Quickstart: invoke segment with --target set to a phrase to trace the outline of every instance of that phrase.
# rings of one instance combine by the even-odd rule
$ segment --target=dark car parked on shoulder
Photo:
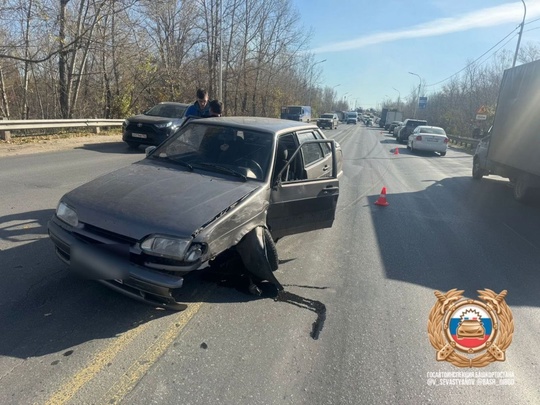
[[[224,117],[190,120],[158,147],[148,147],[145,159],[89,182],[63,195],[47,227],[58,257],[73,271],[89,279],[94,279],[119,292],[154,305],[180,310],[185,309],[185,305],[176,301],[173,292],[182,287],[187,274],[210,265],[219,270],[232,258],[241,260],[251,283],[250,291],[260,293],[256,281],[268,280],[280,290],[284,289],[272,273],[279,267],[275,241],[284,236],[329,227],[333,224],[339,192],[339,178],[342,173],[343,160],[341,148],[334,140],[327,139],[316,125],[270,118],[246,117]]]
[[[389,125],[388,130],[389,133],[393,133],[395,127],[400,125],[404,122],[400,121],[394,121]]]
[[[129,147],[135,149],[142,145],[159,145],[179,128],[183,122],[185,117],[185,113],[190,104],[171,102],[163,102],[156,105],[144,113],[125,119],[122,127],[123,131],[123,141],[127,143]]]
[[[394,137],[398,137],[397,136],[399,132],[399,131],[403,125],[403,123],[396,125],[393,130],[392,132],[392,136]]]
[[[397,135],[397,142],[400,143],[407,142],[409,137],[417,126],[423,125],[423,126],[427,125],[427,120],[410,119],[406,119],[403,123]]]

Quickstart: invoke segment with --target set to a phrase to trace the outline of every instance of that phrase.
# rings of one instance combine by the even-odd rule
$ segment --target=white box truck
[[[476,149],[473,159],[472,177],[478,180],[487,175],[498,175],[509,179],[513,183],[514,197],[519,201],[527,201],[540,190],[540,160],[538,155],[540,150],[540,115],[538,111],[538,98],[540,94],[540,60],[507,69],[504,73],[500,88],[496,110],[492,126],[486,137],[482,138]]]

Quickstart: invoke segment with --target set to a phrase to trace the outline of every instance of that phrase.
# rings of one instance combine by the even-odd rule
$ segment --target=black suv
[[[427,121],[425,120],[411,119],[406,119],[403,123],[403,124],[397,135],[397,142],[400,143],[407,142],[409,136],[414,130],[417,126],[423,125],[427,125]]]
[[[122,127],[123,131],[123,141],[127,143],[130,148],[136,149],[141,145],[159,145],[180,127],[184,120],[185,113],[190,104],[179,103],[175,102],[163,102],[156,105],[144,113],[125,119]]]

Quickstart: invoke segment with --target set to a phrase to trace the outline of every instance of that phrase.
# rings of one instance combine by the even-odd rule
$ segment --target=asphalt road
[[[190,304],[187,311],[177,313],[158,310],[116,294],[98,284],[73,277],[55,256],[45,226],[62,194],[91,179],[142,158],[144,154],[129,152],[123,144],[90,145],[74,150],[0,159],[0,266],[3,278],[0,288],[0,404],[109,404],[370,404],[469,403],[534,404],[540,402],[538,351],[540,288],[540,205],[524,206],[514,201],[507,181],[490,177],[477,182],[470,177],[472,157],[452,148],[444,158],[429,154],[413,155],[386,133],[359,125],[342,125],[336,130],[324,132],[341,143],[346,158],[336,218],[333,228],[279,240],[280,267],[276,274],[288,293],[276,302],[269,291],[261,299],[248,295],[242,282],[201,273],[188,280],[180,298]],[[437,362],[427,332],[429,312],[436,302],[435,290],[445,292],[453,288],[465,290],[464,295],[475,300],[479,289],[508,290],[506,300],[514,316],[515,332],[505,360],[480,369],[458,368],[447,362]],[[461,373],[503,372],[509,385],[495,385]],[[387,188],[388,207],[374,205],[383,186]]]

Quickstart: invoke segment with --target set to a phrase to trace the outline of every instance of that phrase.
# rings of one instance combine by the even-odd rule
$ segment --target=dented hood
[[[176,165],[160,164],[146,159],[132,165],[103,176],[81,186],[65,195],[62,200],[76,210],[80,222],[101,228],[130,238],[139,240],[150,234],[158,233],[188,238],[195,231],[212,220],[220,213],[259,187],[261,183],[224,178],[195,168],[193,172]]]

